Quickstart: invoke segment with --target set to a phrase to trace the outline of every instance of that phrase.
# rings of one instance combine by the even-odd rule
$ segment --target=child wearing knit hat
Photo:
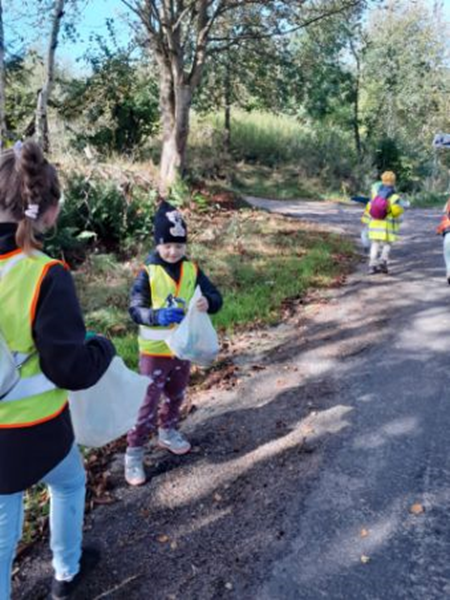
[[[185,454],[191,449],[190,443],[177,429],[181,407],[189,379],[190,363],[174,356],[165,342],[172,328],[183,319],[186,308],[198,284],[203,295],[197,302],[197,309],[213,314],[219,311],[222,305],[222,298],[220,293],[198,266],[186,257],[187,227],[180,211],[163,200],[154,218],[154,234],[155,250],[149,254],[132,287],[129,310],[131,317],[139,326],[138,342],[140,357],[139,364],[140,372],[149,378],[149,384],[135,425],[127,435],[127,448],[125,456],[125,479],[131,485],[142,485],[146,479],[143,463],[145,445],[150,435],[158,430],[158,445],[175,454]]]

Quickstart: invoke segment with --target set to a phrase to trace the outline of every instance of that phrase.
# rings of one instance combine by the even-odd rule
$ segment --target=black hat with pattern
[[[185,244],[187,241],[187,226],[179,210],[164,200],[160,205],[155,215],[154,222],[154,240],[156,245],[162,244],[173,243]]]

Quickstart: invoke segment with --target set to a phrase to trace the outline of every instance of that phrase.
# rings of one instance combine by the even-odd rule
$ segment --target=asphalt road
[[[347,414],[348,426],[328,444],[320,475],[297,512],[297,534],[288,553],[273,563],[268,579],[254,593],[258,599],[309,600],[351,600],[400,599],[441,600],[450,597],[450,288],[446,283],[441,250],[441,239],[433,234],[439,211],[409,210],[404,217],[402,242],[393,248],[391,275],[368,276],[362,271],[355,276],[353,294],[345,299],[349,307],[340,307],[348,316],[358,303],[369,314],[383,316],[382,336],[349,364],[339,363],[335,376],[341,380],[340,402],[351,409]],[[360,225],[354,218],[355,210],[340,206],[308,204],[282,207],[285,213],[333,224],[355,235]],[[425,511],[415,515],[411,510],[414,505]]]

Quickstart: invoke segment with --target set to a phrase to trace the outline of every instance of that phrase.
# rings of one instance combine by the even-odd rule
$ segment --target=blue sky
[[[80,58],[89,47],[89,40],[92,35],[100,35],[108,38],[108,30],[106,24],[107,18],[113,18],[117,35],[117,40],[119,44],[126,44],[130,35],[129,30],[121,15],[130,12],[120,0],[90,0],[83,10],[80,18],[78,19],[76,28],[80,39],[75,43],[69,40],[61,40],[58,51],[59,57],[64,59],[73,61]]]
[[[106,18],[113,18],[116,26],[116,30],[119,44],[125,45],[130,36],[129,30],[126,24],[119,16],[128,10],[120,0],[86,0],[82,1],[83,7],[81,18],[77,19],[77,30],[79,37],[78,41],[74,42],[69,40],[60,40],[58,51],[58,60],[67,64],[71,64],[75,70],[82,71],[86,69],[86,65],[79,60],[89,47],[89,37],[96,34],[107,37]],[[450,0],[442,0],[445,16],[450,23]],[[425,4],[429,4],[430,8],[434,5],[435,0],[425,0]],[[20,25],[20,22],[15,22]]]

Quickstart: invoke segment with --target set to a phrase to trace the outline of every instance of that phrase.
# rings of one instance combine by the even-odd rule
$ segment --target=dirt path
[[[95,540],[104,550],[104,561],[79,594],[83,600],[118,599],[178,599],[295,600],[450,599],[450,545],[449,495],[450,416],[445,393],[449,365],[450,337],[445,334],[450,320],[450,290],[444,279],[440,241],[433,233],[438,211],[409,211],[404,226],[404,241],[393,250],[392,275],[367,278],[364,264],[345,285],[299,311],[297,316],[275,330],[248,336],[240,341],[235,376],[228,388],[199,393],[194,402],[198,408],[183,426],[194,443],[194,453],[180,459],[158,451],[148,453],[149,484],[139,489],[127,489],[122,482],[122,456],[113,467],[119,503],[97,509],[87,520],[86,540]],[[264,207],[328,225],[343,233],[358,235],[360,209],[326,204],[259,201]],[[44,589],[40,582],[49,574],[49,552],[41,546],[27,560],[16,581],[15,598],[36,600]],[[416,516],[408,511],[415,502],[424,506],[425,512]]]

